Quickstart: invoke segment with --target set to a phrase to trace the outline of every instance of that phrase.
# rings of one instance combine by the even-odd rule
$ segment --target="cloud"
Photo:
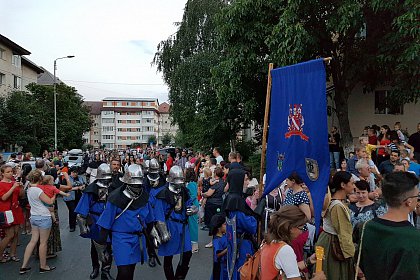
[[[154,48],[152,47],[150,42],[146,40],[133,40],[129,41],[129,43],[135,46],[140,48],[145,54],[152,55],[154,54]]]

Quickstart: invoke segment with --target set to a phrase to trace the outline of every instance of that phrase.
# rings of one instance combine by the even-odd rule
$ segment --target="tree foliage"
[[[171,134],[169,133],[165,133],[162,138],[162,144],[164,147],[169,145],[172,141],[173,138]]]
[[[148,138],[147,142],[148,144],[152,143],[153,145],[157,143],[157,139],[155,135],[150,135]]]
[[[2,141],[2,146],[13,145],[22,146],[24,151],[30,151],[38,155],[44,149],[51,150],[54,146],[54,96],[52,87],[34,84],[27,85],[28,92],[22,91],[11,92],[7,97],[2,100],[0,111],[0,115],[2,115],[3,125],[0,130],[0,134]],[[76,89],[60,83],[57,87],[57,129],[58,149],[63,149],[80,148],[83,144],[82,134],[89,130],[92,122],[89,116],[89,111],[83,104],[82,97],[77,93]]]
[[[418,20],[420,13],[419,5],[413,0],[398,1],[326,0],[277,1],[273,0],[248,0],[222,1],[188,0],[183,18],[175,35],[160,43],[154,60],[170,89],[171,113],[174,120],[179,125],[186,143],[193,143],[197,146],[222,143],[236,138],[236,133],[253,120],[259,128],[263,121],[268,65],[271,61],[278,67],[322,57],[334,57],[327,69],[329,81],[334,87],[335,109],[343,136],[344,143],[350,143],[352,139],[348,116],[348,99],[357,84],[362,84],[367,94],[379,85],[391,85],[394,99],[400,102],[418,101],[419,95],[419,35]]]

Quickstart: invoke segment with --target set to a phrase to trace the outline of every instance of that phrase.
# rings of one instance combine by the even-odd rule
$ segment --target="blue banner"
[[[269,134],[267,147],[266,168],[266,183],[264,191],[264,195],[270,192],[281,184],[294,170],[301,177],[310,190],[314,206],[317,229],[321,218],[321,212],[330,174],[327,117],[326,74],[323,59],[319,59],[271,70],[272,80],[272,85],[270,109]]]

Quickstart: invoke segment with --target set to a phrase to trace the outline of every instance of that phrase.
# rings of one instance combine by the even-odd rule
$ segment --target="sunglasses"
[[[308,228],[306,224],[302,225],[297,227],[297,228],[302,231],[304,232],[308,231]]]

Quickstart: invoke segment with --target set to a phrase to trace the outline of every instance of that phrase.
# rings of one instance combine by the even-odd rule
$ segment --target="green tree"
[[[157,143],[157,139],[155,135],[150,135],[148,138],[147,143],[150,144],[150,143],[155,144]]]
[[[165,146],[169,145],[172,141],[172,137],[173,138],[171,134],[167,133],[163,135],[162,140],[162,145]]]
[[[334,100],[341,130],[345,143],[353,142],[348,117],[348,97],[358,83],[362,83],[368,91],[380,84],[388,83],[393,87],[395,95],[399,101],[416,101],[419,96],[419,31],[418,27],[419,7],[413,0],[399,1],[357,1],[343,0],[339,1],[323,0],[281,1],[266,0],[238,0],[225,7],[218,17],[218,37],[224,51],[224,60],[215,67],[213,81],[220,100],[239,100],[241,106],[235,108],[230,101],[226,110],[249,116],[261,125],[265,92],[268,62],[273,62],[278,67],[288,65],[315,58],[332,56],[334,58],[327,70],[335,89]]]
[[[182,134],[182,141],[185,146],[201,149],[208,148],[236,138],[236,133],[240,124],[239,119],[236,115],[229,115],[216,93],[215,88],[212,83],[212,67],[218,64],[221,58],[221,51],[217,44],[215,31],[216,25],[215,16],[225,4],[220,0],[189,0],[186,4],[182,21],[178,24],[179,28],[177,32],[159,44],[153,63],[157,65],[158,71],[162,72],[165,81],[169,87],[169,97],[171,104],[171,116],[174,122],[177,123]],[[177,145],[179,143],[180,137],[175,137]]]
[[[0,131],[0,133],[7,133],[3,139],[3,142],[9,144],[23,146],[24,151],[30,151],[38,155],[44,149],[51,149],[54,144],[54,121],[53,90],[51,86],[46,86],[31,84],[27,86],[29,92],[19,91],[11,92],[4,100],[1,111],[4,116],[3,121],[3,127]],[[64,149],[79,148],[83,145],[82,134],[90,128],[91,122],[87,108],[83,104],[82,98],[74,88],[61,84],[57,86],[57,105],[58,149]]]

